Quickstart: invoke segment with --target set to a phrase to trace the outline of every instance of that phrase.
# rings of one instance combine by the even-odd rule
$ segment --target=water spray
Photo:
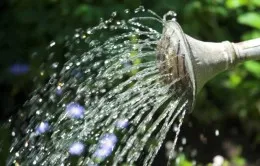
[[[78,29],[75,34],[65,44],[69,48],[66,54],[68,60],[59,73],[55,70],[49,82],[45,85],[36,89],[31,99],[27,101],[23,110],[16,120],[17,130],[12,131],[13,143],[10,149],[11,155],[7,165],[74,165],[70,163],[80,165],[138,165],[151,166],[168,133],[174,125],[175,138],[169,154],[169,160],[173,159],[176,145],[181,126],[186,113],[194,103],[196,95],[206,82],[216,74],[246,59],[259,59],[260,52],[259,39],[236,44],[228,42],[216,43],[209,43],[196,40],[184,34],[178,23],[174,20],[166,21],[166,17],[175,18],[176,13],[170,11],[162,18],[152,11],[139,7],[133,13],[140,12],[144,15],[132,17],[128,20],[114,20],[114,18],[105,21],[101,21],[99,25],[85,30]],[[162,34],[150,26],[151,21],[163,23],[164,29]],[[48,49],[56,48],[53,41]],[[51,65],[52,69],[58,67],[56,62]],[[130,13],[126,9],[125,14]],[[113,17],[117,14],[113,13]]]
[[[206,82],[212,78],[219,73],[228,69],[232,67],[241,62],[248,60],[260,60],[260,38],[246,41],[238,43],[234,43],[227,41],[222,42],[218,43],[209,42],[205,42],[197,40],[185,34],[179,24],[174,20],[165,21],[163,32],[160,40],[157,46],[157,57],[159,65],[160,70],[163,74],[168,73],[167,79],[165,78],[164,82],[169,83],[173,81],[181,79],[180,84],[185,88],[188,84],[192,84],[193,90],[193,97],[199,92]]]

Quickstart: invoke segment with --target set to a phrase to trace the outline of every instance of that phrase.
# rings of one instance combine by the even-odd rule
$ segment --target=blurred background
[[[0,108],[0,165],[4,165],[7,157],[11,140],[12,129],[7,123],[10,117],[14,117],[37,84],[43,83],[49,73],[42,73],[42,69],[48,62],[47,53],[45,57],[46,48],[52,40],[56,42],[55,60],[62,64],[65,59],[63,55],[64,45],[64,37],[74,33],[76,28],[86,29],[97,24],[101,18],[107,18],[114,11],[128,9],[133,10],[140,5],[153,10],[161,16],[171,9],[177,12],[177,19],[186,33],[195,38],[206,41],[218,41],[229,40],[235,42],[260,37],[260,0],[254,0],[138,0],[36,0],[0,0],[0,7]],[[260,165],[260,63],[256,61],[249,61],[219,75],[208,83],[200,93],[197,99],[196,106],[192,113],[186,116],[180,135],[178,146],[178,166],[190,166],[195,163],[199,165],[212,165],[213,159],[217,160],[224,159],[226,165],[245,166],[255,166]],[[175,135],[169,133],[168,141],[159,154],[154,165],[165,165],[167,149]],[[34,79],[35,75],[43,75],[42,80]]]

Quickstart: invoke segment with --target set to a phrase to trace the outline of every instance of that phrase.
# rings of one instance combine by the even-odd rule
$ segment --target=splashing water
[[[168,18],[174,19],[175,13],[170,11],[163,19],[150,10],[140,7],[131,14],[139,14],[127,20],[115,20],[118,13],[114,12],[109,20],[101,20],[98,26],[86,30],[78,29],[73,37],[67,40],[66,46],[70,49],[65,55],[68,59],[59,74],[53,73],[50,80],[44,87],[36,89],[30,100],[26,102],[24,110],[20,114],[20,120],[29,122],[26,126],[17,131],[10,151],[12,155],[8,164],[25,165],[65,165],[69,163],[73,165],[120,165],[124,163],[131,165],[136,164],[151,165],[163,142],[167,133],[175,121],[179,122],[173,147],[170,155],[174,151],[182,121],[191,104],[188,94],[192,92],[191,86],[181,89],[174,86],[181,78],[168,84],[163,81],[170,73],[161,72],[156,57],[156,47],[164,21]],[[55,68],[59,65],[55,62],[51,66]],[[54,40],[49,47],[55,47]],[[127,8],[125,14],[131,13]],[[157,25],[154,29],[152,25]]]

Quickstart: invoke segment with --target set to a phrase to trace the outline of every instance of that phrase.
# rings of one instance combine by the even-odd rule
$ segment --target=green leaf
[[[240,75],[236,73],[232,73],[230,76],[230,83],[233,88],[237,87],[240,83],[241,83],[242,79]]]
[[[247,71],[251,73],[253,75],[258,78],[260,78],[260,63],[259,63],[255,61],[248,61],[244,63],[244,65]]]
[[[244,166],[246,164],[246,160],[244,158],[240,157],[236,157],[234,158],[233,159],[233,163],[238,166]]]
[[[254,31],[247,32],[242,35],[242,40],[248,40],[256,38],[259,38],[260,36],[260,30],[252,30]]]
[[[260,1],[258,0],[252,0],[252,3],[256,6],[260,6]]]
[[[226,2],[226,6],[229,8],[234,9],[242,6],[247,5],[248,1],[246,0],[227,0]]]
[[[193,165],[192,162],[188,161],[186,158],[186,156],[182,153],[180,154],[179,154],[176,161],[179,161],[175,164],[178,166],[192,166]]]
[[[250,26],[254,28],[260,29],[260,14],[259,14],[255,12],[251,12],[243,14],[238,17],[238,22],[242,24]]]
[[[80,5],[75,9],[74,14],[77,16],[83,15],[87,13],[89,10],[89,9],[88,5],[83,4],[85,5]]]

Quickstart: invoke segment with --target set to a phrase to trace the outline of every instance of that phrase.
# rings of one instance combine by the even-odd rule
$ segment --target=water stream
[[[66,47],[70,50],[63,55],[68,59],[60,71],[52,73],[50,80],[45,86],[37,88],[33,93],[31,99],[27,101],[17,120],[28,123],[13,131],[13,143],[10,150],[11,154],[8,165],[99,165],[151,165],[155,157],[163,143],[168,131],[173,128],[173,123],[177,123],[178,127],[169,159],[172,159],[180,128],[187,109],[189,109],[191,102],[188,94],[192,93],[191,86],[184,88],[175,86],[182,78],[174,80],[170,83],[164,83],[170,73],[160,71],[160,63],[156,59],[156,53],[157,43],[160,38],[164,20],[152,11],[140,7],[133,11],[125,10],[124,14],[132,14],[128,20],[116,20],[117,12],[113,13],[110,19],[106,20],[101,19],[100,24],[95,27],[87,29],[77,29],[75,35],[67,39]],[[176,15],[173,11],[167,14],[167,19],[175,19]],[[53,62],[51,68],[58,68],[58,62]],[[49,48],[56,46],[54,41],[50,43]]]

